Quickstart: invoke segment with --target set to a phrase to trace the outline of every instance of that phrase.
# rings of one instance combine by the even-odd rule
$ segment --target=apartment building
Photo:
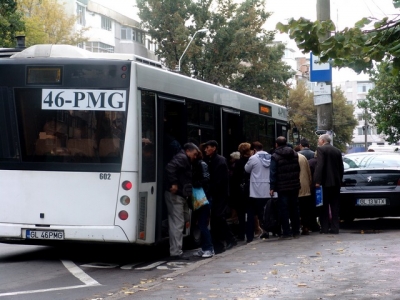
[[[344,92],[345,96],[347,100],[347,104],[353,105],[355,109],[354,114],[357,120],[358,120],[358,124],[355,128],[353,132],[353,139],[348,151],[349,153],[353,152],[357,152],[366,151],[365,146],[367,146],[378,143],[385,143],[384,135],[377,133],[376,127],[368,123],[368,118],[365,117],[369,114],[365,110],[358,107],[358,103],[366,99],[369,90],[373,88],[373,83],[370,81],[345,81],[338,84]]]
[[[140,21],[131,18],[111,9],[112,1],[110,1],[110,7],[107,7],[94,1],[88,0],[59,0],[60,3],[63,3],[67,13],[72,14],[77,16],[77,21],[75,27],[76,32],[83,27],[88,27],[89,29],[85,34],[89,41],[78,45],[78,47],[94,52],[125,53],[130,53],[157,61],[157,56],[153,53],[156,49],[156,44],[152,42],[140,25]]]

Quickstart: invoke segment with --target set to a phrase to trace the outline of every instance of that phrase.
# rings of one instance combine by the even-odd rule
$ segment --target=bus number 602
[[[111,178],[111,174],[109,173],[100,173],[99,176],[100,180],[110,180]]]

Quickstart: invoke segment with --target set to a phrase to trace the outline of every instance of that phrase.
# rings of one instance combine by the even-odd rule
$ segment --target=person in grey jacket
[[[264,151],[263,150],[263,145],[258,141],[252,143],[252,149],[254,153],[249,159],[245,166],[245,171],[250,174],[250,195],[247,213],[246,234],[247,242],[251,242],[254,237],[254,217],[257,216],[260,224],[263,224],[263,217],[264,207],[269,197],[270,185],[270,171],[271,155]],[[265,232],[259,237],[264,238],[269,238],[269,233]]]
[[[185,224],[185,213],[188,214],[187,198],[191,196],[192,188],[192,163],[197,157],[199,151],[200,151],[196,145],[192,143],[187,143],[170,161],[166,167],[166,184],[165,199],[168,212],[169,237],[170,247],[170,254],[171,258],[181,258],[183,255],[182,247],[183,239],[183,232]]]

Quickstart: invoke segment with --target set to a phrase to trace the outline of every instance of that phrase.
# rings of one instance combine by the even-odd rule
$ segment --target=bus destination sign
[[[272,107],[270,106],[259,103],[259,113],[263,115],[272,116]]]
[[[126,90],[82,90],[60,89],[42,89],[42,110],[81,110],[90,111],[88,110],[97,111],[126,111]]]

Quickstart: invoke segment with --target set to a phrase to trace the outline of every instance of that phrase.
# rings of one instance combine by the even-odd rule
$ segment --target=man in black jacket
[[[270,194],[272,198],[274,196],[274,192],[278,192],[278,199],[280,211],[280,219],[283,233],[282,238],[287,239],[295,238],[299,237],[300,226],[300,222],[298,202],[298,195],[300,187],[300,166],[298,160],[298,155],[291,147],[287,146],[287,141],[285,137],[281,136],[276,139],[276,149],[272,156],[270,168]]]
[[[183,233],[185,222],[184,214],[188,214],[187,198],[191,196],[192,184],[192,163],[196,158],[199,151],[198,147],[192,143],[187,143],[180,152],[177,153],[166,166],[166,173],[167,189],[165,192],[165,199],[168,212],[169,237],[170,245],[170,253],[171,257],[176,258],[182,257],[183,253],[182,249]]]
[[[227,163],[225,158],[217,153],[218,144],[214,139],[204,143],[205,151],[207,157],[205,160],[209,167],[210,179],[210,191],[209,189],[211,208],[211,230],[215,251],[216,253],[225,251],[225,249],[229,249],[238,244],[226,221],[225,215],[227,208],[227,201],[229,193],[229,173]],[[226,242],[226,246],[222,244],[222,240]]]
[[[309,147],[309,143],[307,139],[303,138],[300,142],[300,149],[301,149],[298,153],[302,154],[309,160],[313,158],[315,154]]]
[[[339,234],[339,201],[340,189],[343,177],[344,169],[341,151],[330,144],[331,139],[328,133],[320,136],[318,140],[317,159],[317,163],[314,175],[315,187],[323,186],[323,204],[320,217],[321,229],[321,233],[329,233],[329,206],[331,209],[332,219],[330,233]]]

